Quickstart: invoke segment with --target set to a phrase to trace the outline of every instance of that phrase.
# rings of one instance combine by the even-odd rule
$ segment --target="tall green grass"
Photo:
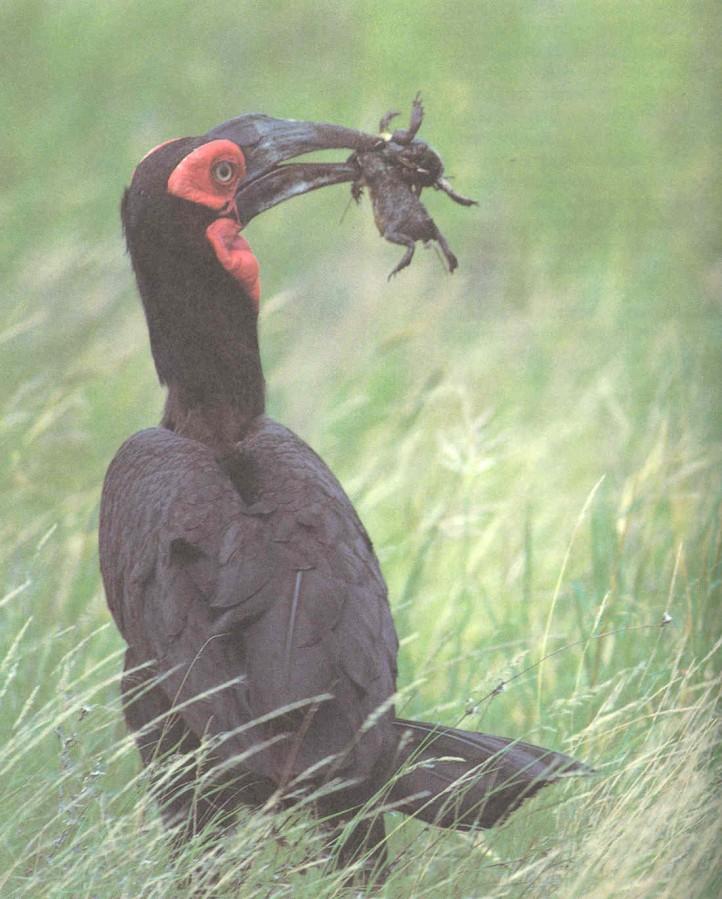
[[[596,777],[545,791],[497,830],[476,835],[446,834],[388,815],[393,868],[387,896],[718,896],[722,888],[717,858],[721,820],[719,757],[722,367],[718,105],[720,16],[714,3],[381,3],[153,4],[26,3],[0,10],[7,73],[2,82],[2,250],[0,467],[0,895],[16,896],[340,895],[343,881],[325,865],[322,839],[302,813],[283,820],[250,813],[220,857],[203,855],[201,840],[174,859],[121,719],[117,684],[123,646],[106,612],[97,570],[97,503],[104,470],[124,436],[157,420],[162,398],[153,375],[142,318],[118,232],[117,200],[137,158],[154,143],[254,109],[372,128],[387,107],[403,108],[421,86],[428,113],[422,134],[442,152],[459,189],[480,198],[479,211],[460,210],[433,194],[427,203],[462,263],[450,279],[432,252],[419,252],[412,268],[387,285],[398,252],[377,237],[367,206],[341,217],[348,198],[341,188],[295,201],[255,221],[248,234],[263,266],[262,339],[271,413],[306,438],[338,473],[371,532],[387,578],[401,641],[399,706],[404,713],[523,738],[568,751],[598,768]]]

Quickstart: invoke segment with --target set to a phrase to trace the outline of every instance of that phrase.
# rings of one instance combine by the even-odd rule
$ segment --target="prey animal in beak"
[[[332,149],[346,149],[358,153],[368,152],[384,144],[379,136],[332,124],[280,119],[261,114],[246,114],[225,122],[207,133],[205,140],[230,140],[239,146],[245,158],[245,175],[237,185],[236,203],[240,220],[244,225],[264,211],[294,196],[298,196],[328,185],[355,181],[359,176],[359,169],[354,158],[344,162],[287,162],[297,157],[317,151]]]

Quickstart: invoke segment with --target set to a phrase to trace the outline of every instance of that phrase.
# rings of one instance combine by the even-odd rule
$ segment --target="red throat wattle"
[[[241,285],[254,304],[258,308],[260,292],[259,264],[246,239],[241,235],[238,222],[228,218],[218,218],[206,230],[206,236],[214,250],[219,262]]]
[[[203,144],[183,158],[170,175],[167,184],[168,193],[216,211],[225,215],[211,223],[206,230],[206,236],[219,262],[241,285],[257,308],[260,296],[259,265],[246,239],[241,236],[235,197],[238,183],[246,175],[245,158],[240,148],[230,140],[220,139]]]

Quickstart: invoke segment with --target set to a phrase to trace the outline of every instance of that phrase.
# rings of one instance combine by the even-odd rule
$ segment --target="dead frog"
[[[421,192],[426,186],[441,190],[454,201],[465,206],[477,205],[475,201],[456,193],[443,175],[444,168],[441,157],[425,143],[415,139],[423,118],[424,110],[418,93],[413,102],[408,129],[398,129],[391,134],[387,131],[390,121],[399,113],[390,111],[381,120],[379,127],[384,143],[381,147],[354,153],[350,159],[357,165],[360,173],[352,186],[352,197],[359,203],[364,185],[368,187],[376,224],[380,233],[386,240],[407,247],[405,254],[389,275],[389,279],[412,262],[416,241],[436,241],[444,254],[450,273],[457,268],[459,262],[420,199]]]

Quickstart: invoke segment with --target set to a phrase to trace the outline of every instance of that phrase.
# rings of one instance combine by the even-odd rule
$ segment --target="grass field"
[[[104,470],[125,436],[158,420],[162,400],[119,231],[118,200],[136,161],[151,145],[249,111],[334,121],[371,130],[388,107],[405,108],[420,87],[428,109],[422,135],[442,152],[458,189],[480,199],[479,209],[464,210],[433,194],[427,204],[461,261],[459,272],[448,278],[434,252],[419,251],[412,267],[388,285],[384,277],[401,255],[375,233],[368,205],[348,210],[346,190],[337,187],[275,209],[248,228],[264,277],[261,335],[271,413],[310,442],[339,475],[374,539],[387,578],[401,642],[399,705],[403,713],[544,743],[590,761],[599,774],[540,794],[499,829],[474,836],[442,833],[397,816],[387,817],[396,864],[383,894],[395,897],[714,897],[722,895],[719,701],[722,622],[722,260],[719,169],[722,16],[716,2],[432,2],[155,3],[12,0],[0,7],[3,44],[1,180],[0,429],[2,442],[0,546],[0,895],[36,897],[337,896],[344,885],[319,859],[319,835],[301,814],[279,822],[256,814],[239,828],[222,859],[200,864],[200,844],[172,858],[119,711],[118,680],[123,646],[105,607],[97,567],[97,505]]]

